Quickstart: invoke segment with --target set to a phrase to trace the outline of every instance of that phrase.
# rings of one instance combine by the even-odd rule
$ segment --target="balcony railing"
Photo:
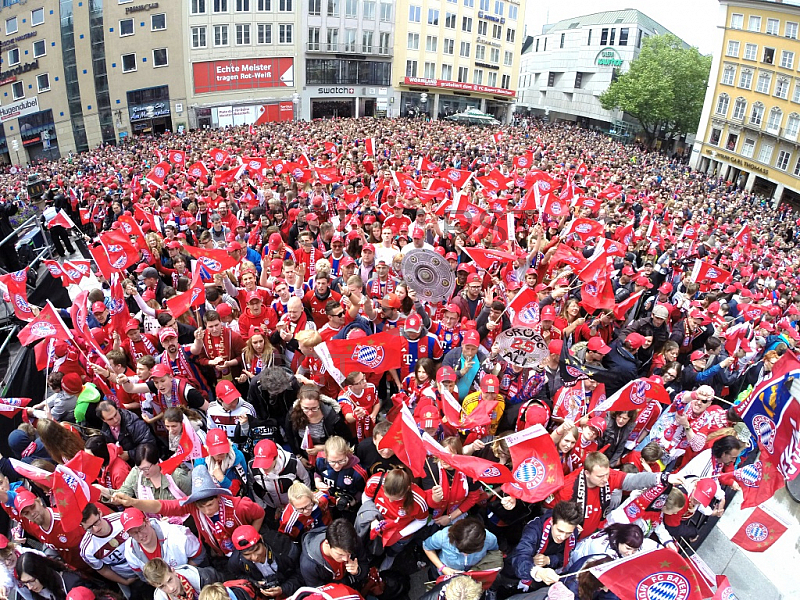
[[[342,43],[310,42],[306,44],[307,52],[335,53],[350,54],[376,54],[382,56],[391,56],[391,48],[387,47],[382,47],[375,45],[368,45],[353,43]]]

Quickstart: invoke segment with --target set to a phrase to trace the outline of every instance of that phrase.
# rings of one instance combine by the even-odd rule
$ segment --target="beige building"
[[[442,118],[472,107],[481,109],[504,121],[510,119],[517,90],[521,49],[523,40],[526,0],[407,0],[398,3],[394,38],[393,85],[401,92],[399,116],[427,115],[433,118]]]

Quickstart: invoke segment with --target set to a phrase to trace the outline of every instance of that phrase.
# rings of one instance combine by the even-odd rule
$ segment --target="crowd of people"
[[[23,423],[8,436],[12,457],[0,459],[0,498],[11,525],[0,541],[0,597],[39,600],[151,597],[161,600],[288,598],[460,599],[496,598],[603,600],[617,597],[586,569],[661,546],[683,554],[715,523],[738,485],[729,474],[744,461],[750,435],[732,407],[768,376],[779,356],[799,341],[797,214],[670,158],[575,126],[523,119],[503,128],[476,128],[442,122],[347,119],[272,124],[135,139],[30,167],[50,183],[46,200],[77,224],[50,228],[59,263],[116,253],[109,241],[127,237],[137,254],[117,269],[94,263],[91,277],[71,286],[77,307],[59,311],[72,339],[45,340],[49,393],[21,411]],[[565,484],[538,503],[475,479],[448,463],[446,455],[467,455],[515,468],[506,436],[533,427],[544,427],[557,453]],[[391,331],[403,358],[397,368],[352,370],[335,377],[321,349],[336,340],[362,340]],[[78,526],[69,528],[52,484],[58,466],[86,464],[88,455],[102,460]],[[424,477],[415,477],[384,438],[406,413],[448,453],[427,458]],[[525,292],[536,298],[526,312],[533,337],[547,346],[540,363],[508,361],[499,339],[521,316],[508,308]],[[404,280],[404,260],[413,251],[426,252],[448,264],[455,286],[447,298],[428,302],[418,280]],[[603,411],[602,402],[638,379],[665,388],[670,403],[648,400],[640,410]],[[25,202],[26,169],[0,175],[4,214]],[[447,399],[455,399],[463,418],[493,403],[484,424],[462,429],[447,413]],[[696,276],[698,260],[732,273],[725,282]],[[508,258],[487,264],[477,258],[479,250],[496,250]],[[428,590],[411,592],[410,575],[423,571]],[[26,268],[5,248],[2,258],[8,271]],[[198,286],[205,300],[177,302]],[[599,257],[601,275],[580,276]],[[588,297],[608,285],[607,303]],[[759,307],[757,320],[746,316],[742,306]]]

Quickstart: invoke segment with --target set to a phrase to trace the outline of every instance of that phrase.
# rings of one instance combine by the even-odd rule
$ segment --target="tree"
[[[672,34],[647,37],[638,56],[631,64],[629,71],[621,75],[599,98],[605,110],[620,109],[638,120],[644,131],[648,145],[652,147],[659,134],[663,130],[663,138],[669,140],[675,136],[696,131],[700,120],[712,60],[711,56],[702,56],[696,47],[685,49],[680,39]]]

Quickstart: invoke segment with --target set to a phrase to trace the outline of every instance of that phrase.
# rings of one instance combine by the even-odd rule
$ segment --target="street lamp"
[[[300,96],[297,92],[292,95],[293,111],[293,116],[295,121],[297,121],[299,117]]]
[[[428,100],[428,96],[427,93],[423,92],[420,96],[420,102],[422,105],[423,112],[425,116],[427,116],[427,112],[426,105]]]

